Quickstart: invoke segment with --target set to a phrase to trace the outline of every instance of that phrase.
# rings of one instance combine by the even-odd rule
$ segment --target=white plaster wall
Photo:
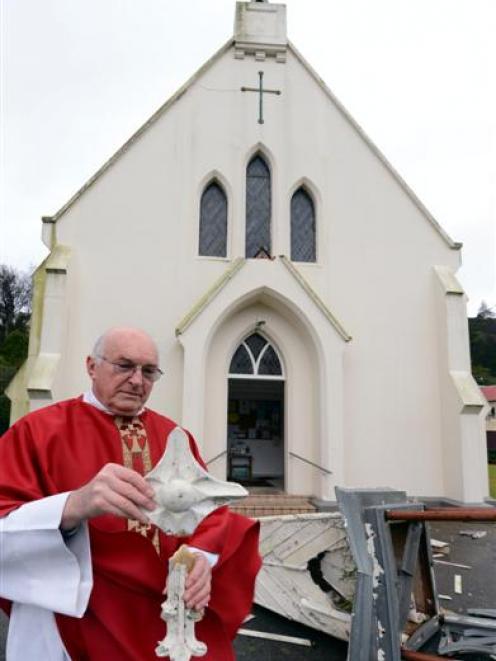
[[[349,486],[391,485],[418,494],[444,493],[436,309],[431,273],[432,264],[446,264],[456,271],[460,255],[450,249],[402,188],[291,52],[286,64],[264,61],[265,86],[282,89],[282,96],[265,98],[265,125],[257,124],[258,96],[239,92],[239,86],[255,84],[261,64],[251,59],[235,60],[229,50],[97,180],[57,223],[57,239],[74,250],[67,282],[69,305],[67,352],[61,367],[63,385],[57,393],[58,399],[82,390],[86,381],[81,361],[96,336],[107,326],[129,322],[143,326],[158,340],[167,377],[156,385],[150,404],[181,420],[189,403],[182,400],[183,355],[173,331],[178,322],[210,284],[226,269],[230,259],[244,253],[245,167],[251,155],[261,145],[272,169],[273,211],[273,254],[289,253],[289,199],[294,186],[305,177],[314,192],[318,216],[318,263],[298,267],[354,338],[345,351],[343,403],[345,419],[342,444],[343,480]],[[225,183],[229,199],[229,259],[197,258],[199,196],[211,172]],[[213,430],[219,421],[207,419]]]

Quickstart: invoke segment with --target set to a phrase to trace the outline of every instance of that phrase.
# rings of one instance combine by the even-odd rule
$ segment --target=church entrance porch
[[[282,491],[284,487],[284,381],[259,379],[230,378],[228,390],[228,417],[227,421],[228,455],[228,479],[239,482],[249,487],[273,488]]]
[[[232,283],[231,279],[219,295],[190,328],[180,336],[184,347],[184,402],[183,425],[203,441],[201,450],[210,471],[216,478],[245,483],[251,493],[275,492],[329,499],[335,474],[341,472],[336,438],[340,438],[340,419],[336,409],[340,403],[341,361],[332,354],[336,340],[333,329],[317,310],[310,308],[310,319],[303,312],[306,299],[304,293],[298,311],[281,295],[265,287],[253,290],[231,302],[223,300]],[[266,260],[248,260],[244,267],[251,289],[259,274],[274,266]],[[320,325],[323,325],[325,343],[321,342]],[[281,279],[290,275],[281,270]]]

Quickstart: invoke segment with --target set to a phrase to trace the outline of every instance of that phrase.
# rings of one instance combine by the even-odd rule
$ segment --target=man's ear
[[[88,374],[93,381],[95,374],[96,363],[96,359],[95,358],[91,356],[87,356],[86,361],[86,366]]]

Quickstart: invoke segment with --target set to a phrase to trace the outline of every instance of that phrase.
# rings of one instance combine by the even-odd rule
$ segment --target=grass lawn
[[[489,464],[488,468],[489,470],[489,481],[490,493],[491,497],[496,498],[496,464]]]

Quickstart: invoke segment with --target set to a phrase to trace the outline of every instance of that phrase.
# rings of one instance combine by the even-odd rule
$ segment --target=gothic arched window
[[[245,377],[283,378],[283,372],[281,362],[275,349],[264,337],[257,333],[253,333],[242,342],[236,350],[231,361],[229,372],[230,376],[240,377],[241,376]]]
[[[299,187],[292,196],[290,213],[291,217],[291,260],[303,262],[316,262],[316,233],[315,210],[314,204],[312,199],[304,187]]]
[[[227,253],[227,198],[225,193],[217,181],[212,181],[204,190],[201,197],[200,208],[199,251],[200,255],[205,256],[226,257]]]
[[[246,186],[246,239],[245,254],[247,258],[257,257],[261,250],[270,256],[271,250],[271,230],[270,226],[271,216],[271,179],[269,167],[264,159],[260,154],[256,154],[250,161],[247,167]]]

